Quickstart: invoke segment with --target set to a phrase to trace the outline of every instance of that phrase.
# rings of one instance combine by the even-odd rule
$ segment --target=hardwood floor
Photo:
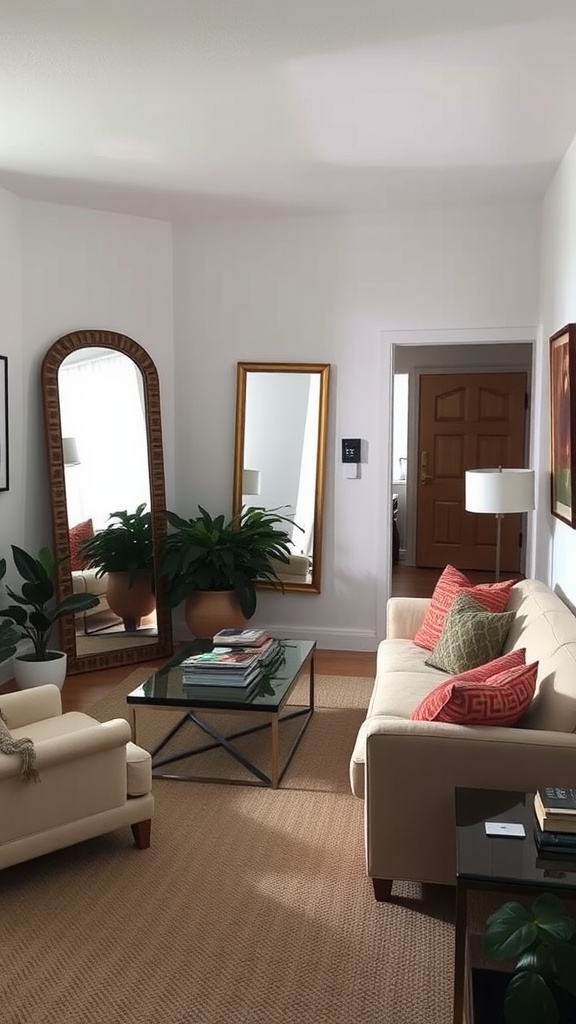
[[[118,685],[136,666],[122,666],[109,669],[67,676],[62,692],[63,711],[86,711]],[[315,660],[316,673],[323,674],[373,677],[375,673],[376,656],[375,652],[355,652],[324,650],[318,650]],[[0,693],[13,691],[17,688],[12,681],[0,688]],[[146,664],[161,665],[164,659]]]
[[[395,596],[430,597],[442,570],[437,568],[421,568],[399,564],[393,567],[391,594]],[[465,570],[465,574],[474,585],[486,582],[490,583],[494,582],[494,572]],[[521,574],[507,573],[502,575],[501,579],[509,579],[520,580],[526,578]]]
[[[132,666],[121,666],[114,668],[69,676],[66,680],[62,692],[63,707],[65,711],[75,710],[86,711],[115,687],[132,671]],[[366,652],[318,650],[315,661],[316,671],[320,674],[327,674],[371,677],[375,674],[376,652]],[[442,569],[424,569],[401,564],[393,567],[392,578],[392,595],[399,596],[430,597]],[[494,573],[466,571],[471,583],[493,582]],[[12,681],[0,687],[0,693],[13,691],[16,687]],[[162,664],[162,660],[147,663],[154,666]],[[522,575],[515,575],[514,579],[523,579]]]

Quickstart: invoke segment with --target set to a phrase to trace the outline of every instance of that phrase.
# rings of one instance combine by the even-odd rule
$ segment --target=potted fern
[[[0,659],[13,656],[15,678],[18,686],[23,689],[51,682],[62,687],[66,674],[67,657],[65,653],[50,649],[49,644],[53,626],[62,616],[85,611],[96,606],[100,598],[89,594],[73,594],[55,603],[55,576],[56,562],[50,549],[43,547],[35,557],[16,545],[12,545],[12,554],[15,567],[23,581],[20,593],[7,585],[6,590],[9,597],[14,603],[0,610],[0,615],[4,620],[0,625]],[[32,644],[32,651],[17,653],[17,644],[23,638]],[[0,558],[0,581],[4,579],[7,569],[6,559]]]
[[[132,630],[138,627],[141,617],[150,614],[155,608],[153,565],[153,548],[151,514],[145,511],[147,504],[141,503],[132,514],[126,510],[113,512],[109,517],[109,525],[80,544],[80,556],[87,569],[94,569],[97,577],[107,576],[106,597],[111,610],[123,619],[126,630]]]
[[[272,559],[288,564],[291,550],[291,537],[285,526],[293,526],[292,520],[276,511],[244,506],[240,513],[227,520],[223,514],[213,517],[199,505],[199,515],[186,520],[172,512],[166,512],[170,529],[164,543],[162,570],[166,578],[168,598],[172,608],[185,602],[185,620],[190,632],[201,638],[210,638],[221,628],[242,626],[255,613],[257,602],[256,581],[263,580],[281,588],[282,583],[273,565]]]

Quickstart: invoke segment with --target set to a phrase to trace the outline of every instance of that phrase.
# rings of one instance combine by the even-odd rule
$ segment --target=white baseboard
[[[254,626],[268,630],[271,636],[288,639],[296,639],[316,641],[318,649],[367,652],[374,652],[377,648],[378,642],[374,632],[359,630],[333,629],[325,628],[314,630],[307,627],[295,627],[287,628],[281,625],[274,625],[270,623],[254,622]],[[176,630],[174,638],[175,642],[183,642],[190,641],[190,635],[184,627],[184,631]]]

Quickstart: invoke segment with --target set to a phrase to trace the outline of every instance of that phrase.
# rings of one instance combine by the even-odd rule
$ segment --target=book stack
[[[282,662],[283,654],[283,648],[281,642],[272,638],[263,629],[250,629],[238,630],[229,628],[219,631],[213,638],[213,643],[217,646],[223,644],[234,650],[257,651],[262,672],[267,675],[272,675]]]
[[[248,629],[240,630],[233,628],[228,628],[221,630],[213,636],[213,642],[215,646],[226,645],[224,646],[259,648],[270,639],[264,630],[260,629]]]
[[[571,856],[576,856],[576,788],[546,786],[537,790],[534,798],[535,822],[535,839],[539,852],[547,854],[559,854]]]
[[[183,681],[189,694],[206,698],[234,698],[245,699],[254,692],[263,676],[270,673],[271,667],[275,662],[280,644],[268,637],[264,637],[263,642],[253,646],[215,646],[213,651],[192,655],[182,662]]]

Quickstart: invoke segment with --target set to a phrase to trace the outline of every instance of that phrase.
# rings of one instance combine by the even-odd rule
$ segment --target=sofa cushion
[[[454,719],[450,716],[450,704],[454,694],[458,694],[457,703],[457,710],[461,709],[461,698],[468,686],[472,689],[476,686],[490,682],[493,677],[509,669],[525,665],[525,649],[518,649],[460,674],[452,676],[438,684],[413,711],[410,716],[411,720],[437,721],[460,721],[460,718]]]
[[[72,526],[69,532],[70,556],[70,565],[71,571],[78,571],[83,569],[87,563],[82,559],[80,551],[81,544],[94,536],[93,522],[91,518]]]
[[[441,636],[446,616],[456,598],[462,592],[469,593],[486,611],[499,612],[505,611],[515,580],[507,580],[491,584],[487,583],[474,586],[464,574],[449,564],[444,570],[437,582],[423,622],[414,637],[414,643],[431,650],[435,647]]]
[[[367,713],[368,715],[409,718],[412,711],[437,684],[441,680],[448,677],[449,673],[443,673],[425,664],[429,652],[409,640],[399,639],[384,640],[379,646],[377,656],[376,678]]]
[[[490,661],[501,654],[506,637],[515,616],[515,612],[489,612],[484,610],[477,601],[466,593],[461,593],[456,599],[446,617],[444,626],[440,639],[432,652],[426,660],[426,664],[453,674],[460,673]]]

